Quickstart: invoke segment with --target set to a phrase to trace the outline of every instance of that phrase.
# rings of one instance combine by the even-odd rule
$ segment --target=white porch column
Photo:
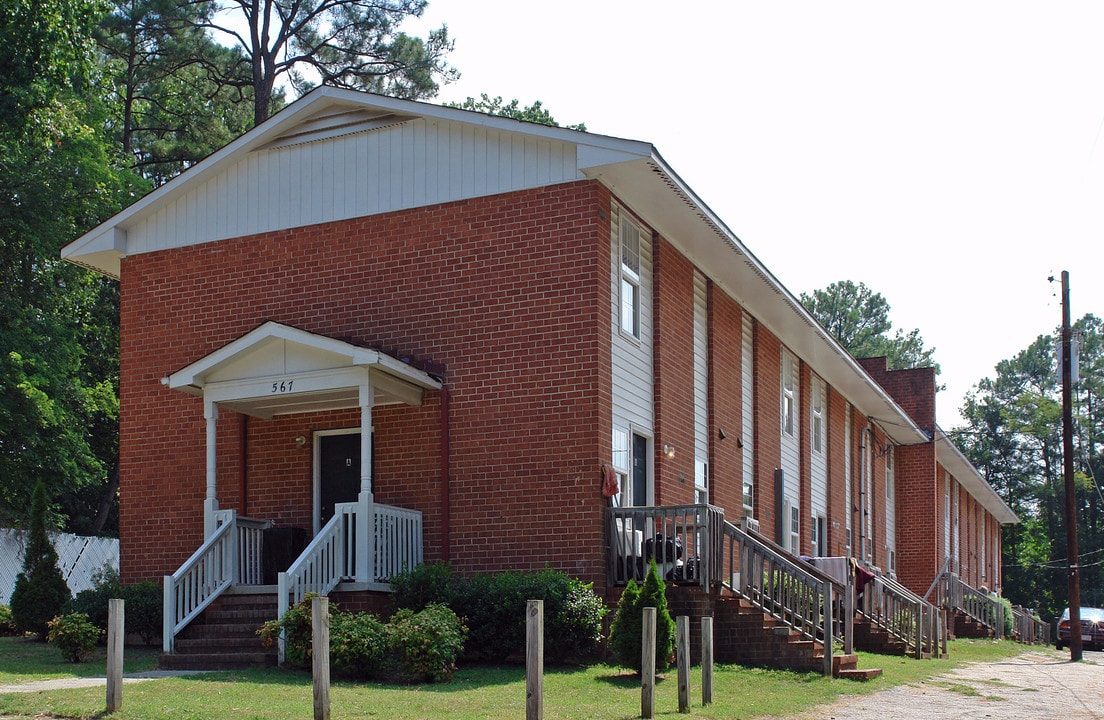
[[[217,426],[218,408],[216,402],[204,400],[204,413],[206,421],[206,495],[204,503],[204,539],[210,537],[217,528],[216,525],[215,514],[219,509],[217,497]]]
[[[361,433],[361,462],[360,472],[361,486],[358,498],[357,529],[356,582],[368,582],[374,580],[374,507],[372,487],[371,461],[372,457],[372,408],[374,401],[374,392],[369,374],[368,378],[360,387]]]

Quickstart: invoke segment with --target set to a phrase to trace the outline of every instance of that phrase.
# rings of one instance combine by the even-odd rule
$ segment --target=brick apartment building
[[[1017,519],[935,424],[935,379],[932,370],[887,371],[883,360],[856,361],[839,346],[648,144],[343,90],[321,87],[65,248],[62,256],[119,280],[121,296],[120,541],[124,582],[170,576],[215,531],[227,510],[314,538],[343,503],[366,502],[420,513],[420,558],[447,561],[463,572],[555,567],[608,589],[606,508],[711,503],[731,521],[754,517],[763,533],[794,555],[852,556],[896,576],[919,594],[948,566],[972,585],[1000,589],[1001,526]],[[386,589],[370,571],[358,566],[356,590]]]

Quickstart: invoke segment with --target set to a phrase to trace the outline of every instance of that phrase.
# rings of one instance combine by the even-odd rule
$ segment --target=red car
[[[1104,649],[1104,610],[1090,607],[1081,607],[1080,614],[1082,645],[1083,649],[1091,649],[1100,650]],[[1058,631],[1055,646],[1059,650],[1070,645],[1070,611],[1067,607],[1058,622]]]

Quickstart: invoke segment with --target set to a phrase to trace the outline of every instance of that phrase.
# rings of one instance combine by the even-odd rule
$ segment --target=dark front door
[[[357,501],[360,488],[361,437],[360,432],[319,436],[319,453],[320,527],[325,525],[334,514],[335,503]]]

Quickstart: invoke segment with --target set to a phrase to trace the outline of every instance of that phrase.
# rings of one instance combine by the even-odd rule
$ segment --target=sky
[[[563,0],[545,4],[511,0],[431,0],[423,17],[405,28],[416,35],[446,23],[456,46],[449,59],[462,78],[443,88],[434,102],[459,101],[485,93],[530,104],[539,99],[560,124],[585,123],[590,132],[650,142],[673,169],[795,296],[845,279],[864,283],[887,299],[894,328],[917,329],[942,369],[937,421],[947,431],[963,423],[958,411],[971,388],[1040,335],[1054,332],[1061,322],[1060,272],[1069,270],[1072,316],[1104,312],[1104,2],[926,1],[921,3],[706,0],[683,4],[645,0]]]

